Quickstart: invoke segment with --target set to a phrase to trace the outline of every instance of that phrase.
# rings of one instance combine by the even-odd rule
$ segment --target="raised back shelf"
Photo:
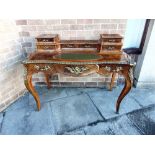
[[[96,49],[96,51],[101,53],[102,54],[118,54],[122,53],[121,49],[123,44],[122,41],[123,37],[121,35],[117,34],[101,34],[99,40],[60,40],[60,38],[58,34],[43,34],[36,37],[36,41],[37,51],[40,52],[46,51],[50,52],[55,51],[60,51],[65,48],[71,48],[69,49],[80,48],[89,48]]]

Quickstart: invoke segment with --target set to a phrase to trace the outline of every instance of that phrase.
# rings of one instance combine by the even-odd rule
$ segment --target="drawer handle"
[[[51,70],[51,68],[48,64],[46,67],[46,65],[41,67],[37,65],[34,65],[34,68],[39,71],[44,71]]]
[[[88,45],[84,45],[85,48],[90,48],[92,46]]]
[[[44,46],[44,49],[49,49],[49,46]]]
[[[74,46],[72,45],[67,45],[68,48],[72,48]]]
[[[115,42],[115,39],[110,39],[109,42]]]
[[[108,47],[107,50],[114,50],[116,48],[114,47]]]

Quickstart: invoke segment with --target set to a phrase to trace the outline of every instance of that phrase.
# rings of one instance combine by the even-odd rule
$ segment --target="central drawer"
[[[58,47],[58,45],[54,45],[56,44],[52,45],[37,45],[37,49],[40,50],[51,50],[59,48]]]

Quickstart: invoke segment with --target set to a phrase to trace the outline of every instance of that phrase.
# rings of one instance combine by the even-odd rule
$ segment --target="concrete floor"
[[[155,134],[155,89],[143,89],[133,88],[130,92],[122,102],[120,109],[120,113],[118,114],[115,113],[115,105],[117,98],[120,93],[122,86],[113,89],[113,91],[109,91],[105,89],[97,88],[53,88],[49,90],[44,87],[37,87],[37,91],[39,92],[41,101],[41,110],[37,112],[35,102],[31,94],[27,93],[22,97],[15,102],[9,107],[4,111],[0,113],[0,134],[3,135],[35,135],[33,134],[42,135],[42,134],[49,135],[57,134],[82,135],[124,135]]]

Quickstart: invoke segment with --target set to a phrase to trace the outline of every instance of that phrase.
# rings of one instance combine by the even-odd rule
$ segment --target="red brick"
[[[46,31],[53,30],[53,26],[49,26],[43,25],[45,26],[38,25],[37,27],[36,25],[36,30],[39,31]]]
[[[68,77],[67,76],[66,81],[70,82],[75,81],[79,81],[79,78],[77,77]]]
[[[84,82],[73,82],[72,85],[74,87],[84,87]]]
[[[16,20],[16,25],[27,25],[27,20]]]
[[[91,19],[77,19],[77,24],[92,24],[93,22],[93,20]]]
[[[3,103],[1,104],[0,105],[0,112],[4,110],[5,108],[5,104]]]
[[[125,31],[120,29],[121,30],[109,30],[110,33],[117,33],[123,36],[124,36]]]
[[[87,25],[89,24],[85,25],[84,28],[85,30],[89,30],[100,29],[100,25],[98,24],[95,25],[91,24]]]
[[[51,20],[45,20],[45,24],[50,25],[60,24],[60,19],[55,19]]]
[[[111,19],[110,22],[113,23],[126,23],[127,21],[127,19]]]
[[[21,27],[23,31],[36,31],[36,26],[32,26],[28,25],[30,26],[23,26]]]
[[[30,25],[43,25],[44,23],[44,21],[42,20],[27,20],[27,24]]]
[[[60,82],[52,82],[51,85],[55,87],[55,86],[58,87],[60,86]]]
[[[104,88],[108,85],[104,82],[98,82],[97,85],[99,87],[103,87]]]
[[[39,81],[39,78],[33,78],[33,80],[32,78],[33,82]]]
[[[92,81],[99,82],[104,82],[105,80],[105,78],[92,78]]]
[[[84,26],[82,25],[70,25],[70,30],[83,30],[84,28]]]
[[[97,87],[97,82],[85,82],[85,86],[88,87]]]
[[[62,82],[59,84],[63,87],[67,87],[72,86],[72,82]]]
[[[61,24],[76,24],[76,19],[62,19],[61,22]]]
[[[19,32],[19,36],[22,37],[26,36],[30,36],[30,33],[29,32],[21,31],[23,32]]]
[[[53,30],[69,30],[69,25],[55,25],[57,26],[53,26]]]
[[[54,75],[53,74],[51,80],[55,80],[53,81],[58,80],[58,74]]]
[[[119,24],[118,27],[118,29],[125,29],[126,28],[126,24]]]
[[[95,30],[94,32],[93,30],[93,35],[98,36],[98,40],[100,36],[100,34],[104,34],[102,33],[107,34],[109,33],[109,30]]]
[[[117,24],[102,24],[101,27],[101,29],[117,29]]]
[[[109,23],[110,21],[110,19],[94,19],[94,21],[93,19],[94,23]]]
[[[63,36],[76,37],[76,31],[70,31],[66,30],[68,31],[62,31],[62,36]]]

